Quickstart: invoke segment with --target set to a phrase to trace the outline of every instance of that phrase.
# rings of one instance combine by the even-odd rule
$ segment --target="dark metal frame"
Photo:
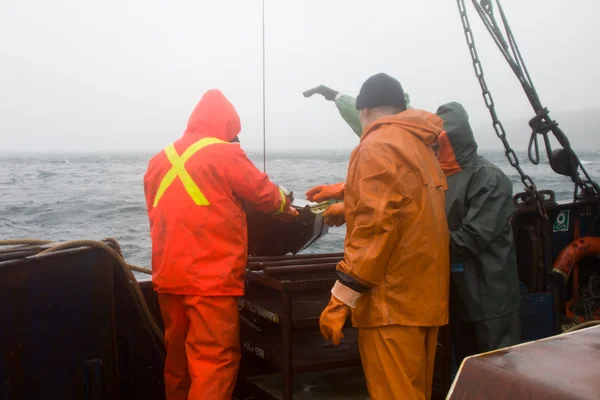
[[[306,256],[252,259],[248,266],[247,281],[249,286],[268,287],[279,293],[280,304],[252,299],[247,297],[241,301],[242,307],[265,320],[280,326],[281,332],[281,344],[282,354],[278,357],[273,350],[259,348],[255,350],[245,342],[245,349],[251,351],[271,364],[276,366],[282,371],[283,389],[283,400],[292,399],[293,375],[297,373],[309,372],[347,367],[351,364],[360,365],[360,360],[357,349],[354,357],[343,358],[331,361],[298,362],[294,364],[294,331],[301,331],[300,335],[313,334],[309,329],[318,327],[318,316],[294,318],[294,311],[293,306],[294,298],[310,292],[328,293],[336,279],[335,266],[341,259],[341,254],[329,254],[327,255],[304,255]],[[261,334],[255,333],[246,335],[247,340],[256,343],[256,338]],[[258,341],[261,347],[267,341],[263,339]]]
[[[247,282],[248,286],[247,295],[240,302],[243,311],[255,317],[256,325],[244,317],[246,327],[243,331],[245,350],[261,358],[282,372],[284,400],[292,399],[294,374],[335,369],[361,365],[357,344],[357,331],[349,327],[345,332],[346,339],[351,341],[351,348],[339,349],[339,354],[348,354],[347,358],[343,356],[332,357],[328,355],[319,360],[319,356],[308,356],[303,354],[304,361],[297,360],[295,341],[309,340],[315,336],[319,336],[318,327],[319,314],[329,298],[329,292],[336,279],[335,266],[342,258],[342,254],[335,254],[253,259],[248,264]],[[450,387],[451,353],[450,326],[444,326],[440,330],[436,360],[442,371],[440,380],[434,387],[433,398],[443,398]],[[260,332],[261,328],[257,326],[260,322],[269,324],[271,329],[276,325],[281,334],[281,344],[267,344],[269,337],[268,332]],[[253,297],[256,292],[265,290],[259,288],[270,288],[273,294],[266,299]],[[314,347],[311,352],[319,350]],[[255,388],[263,393],[263,389]]]

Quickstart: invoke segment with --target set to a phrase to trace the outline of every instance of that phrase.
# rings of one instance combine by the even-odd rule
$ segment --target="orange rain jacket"
[[[446,180],[431,147],[442,130],[443,120],[434,114],[416,109],[410,109],[399,114],[379,119],[365,129],[359,144],[351,156],[346,182],[344,199],[347,229],[344,259],[337,268],[371,289],[362,294],[352,312],[353,326],[360,328],[369,328],[396,324],[410,326],[440,326],[448,323],[449,270],[449,235],[445,211]]]
[[[254,166],[237,143],[228,143],[240,133],[240,119],[234,107],[219,90],[210,90],[202,98],[191,115],[184,135],[151,159],[143,181],[150,223],[152,250],[153,286],[158,292],[184,295],[225,296],[243,296],[245,267],[247,258],[247,230],[246,215],[242,208],[242,201],[267,214],[282,211],[286,205],[286,198],[282,191]]]

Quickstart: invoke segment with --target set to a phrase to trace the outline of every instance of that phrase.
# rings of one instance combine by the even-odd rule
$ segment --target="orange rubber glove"
[[[334,184],[330,185],[319,185],[310,189],[306,193],[306,197],[308,201],[315,202],[322,202],[328,200],[343,200],[344,196],[344,182]]]
[[[343,225],[345,222],[344,203],[335,203],[327,208],[323,214],[324,219],[324,223],[331,227],[334,226],[338,227]]]
[[[274,218],[283,222],[289,222],[293,221],[297,219],[299,215],[299,213],[295,208],[291,206],[287,206],[283,211],[281,214],[277,214],[273,216]]]
[[[344,336],[342,332],[342,329],[345,324],[348,315],[350,311],[350,307],[333,295],[332,295],[329,303],[321,314],[319,322],[321,335],[327,340],[332,340],[333,345],[339,345]]]
[[[288,204],[286,205],[281,213],[273,215],[274,218],[280,221],[285,222],[291,222],[297,219],[299,215],[299,213],[296,208],[294,208],[288,201]]]

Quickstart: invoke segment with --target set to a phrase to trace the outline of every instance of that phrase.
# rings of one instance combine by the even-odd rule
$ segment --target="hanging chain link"
[[[600,186],[593,181],[572,149],[568,139],[556,122],[549,117],[548,109],[543,107],[534,86],[499,0],[495,0],[509,41],[505,39],[501,29],[495,19],[493,9],[493,0],[480,0],[480,4],[475,0],[471,0],[482,21],[502,54],[517,77],[537,115],[529,122],[532,129],[528,150],[529,157],[532,163],[536,165],[539,163],[539,154],[538,135],[543,136],[547,155],[551,166],[553,166],[552,148],[548,136],[550,132],[554,135],[561,146],[568,152],[570,161],[576,166],[569,174],[575,185],[574,198],[578,198],[578,193],[580,189],[583,195],[600,195]],[[496,114],[492,96],[486,84],[482,67],[479,60],[465,6],[464,0],[457,0],[466,39],[473,61],[474,69],[481,86],[484,99],[492,117],[494,129],[505,147],[505,153],[510,164],[519,172],[526,191],[537,198],[537,191],[532,179],[522,171],[515,153],[507,142],[504,129]],[[584,179],[580,176],[579,171],[583,174]]]
[[[505,130],[497,115],[495,108],[495,104],[492,95],[487,86],[484,76],[482,65],[479,59],[470,25],[466,11],[464,0],[457,0],[459,10],[464,30],[465,37],[467,42],[473,63],[474,70],[480,84],[482,91],[483,98],[492,118],[494,130],[496,134],[501,141],[505,149],[505,155],[511,166],[517,170],[519,174],[526,191],[534,197],[537,197],[537,190],[532,178],[523,171],[519,163],[518,157],[515,152],[510,146],[507,139]]]

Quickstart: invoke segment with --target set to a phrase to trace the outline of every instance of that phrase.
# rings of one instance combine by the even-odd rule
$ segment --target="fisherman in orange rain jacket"
[[[152,244],[152,281],[158,295],[165,331],[166,358],[164,374],[166,400],[201,399],[220,400],[231,399],[240,360],[238,297],[244,294],[244,277],[247,258],[247,226],[242,201],[260,212],[292,218],[298,214],[291,204],[286,192],[273,183],[253,165],[237,142],[237,136],[241,129],[239,117],[234,107],[219,90],[209,90],[204,95],[190,116],[184,135],[151,159],[143,181],[150,224]]]
[[[403,91],[399,82],[386,74],[376,74],[364,83],[356,102],[363,130],[360,143],[351,154],[346,182],[343,188],[345,215],[347,227],[343,260],[337,266],[338,278],[331,292],[331,300],[320,316],[321,334],[339,345],[345,320],[351,311],[353,326],[359,328],[359,348],[370,397],[374,400],[405,399],[430,399],[438,328],[448,323],[449,271],[449,234],[445,211],[446,179],[431,147],[442,131],[443,120],[434,114],[416,109],[407,110]]]

